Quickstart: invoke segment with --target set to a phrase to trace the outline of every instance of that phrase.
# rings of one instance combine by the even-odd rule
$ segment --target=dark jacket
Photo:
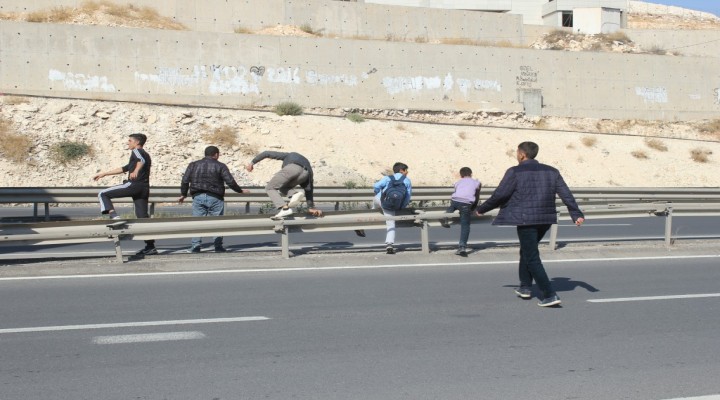
[[[508,169],[499,185],[490,197],[477,208],[477,212],[483,214],[500,206],[498,215],[493,222],[493,225],[516,225],[555,224],[557,220],[555,200],[556,193],[567,207],[573,221],[585,216],[580,210],[570,190],[557,169],[531,159],[524,161],[518,165]]]
[[[292,164],[298,165],[305,169],[308,173],[308,178],[306,181],[299,184],[304,190],[307,204],[310,209],[314,207],[313,195],[314,185],[314,179],[312,167],[308,159],[300,154],[295,152],[285,153],[287,152],[265,151],[256,156],[250,163],[255,164],[267,158],[283,161],[282,167]]]
[[[189,192],[192,197],[202,193],[206,193],[221,200],[224,200],[225,188],[225,183],[233,190],[239,193],[243,190],[236,182],[226,165],[211,157],[207,157],[190,163],[187,168],[182,178],[181,185],[181,192],[182,196],[187,196]]]

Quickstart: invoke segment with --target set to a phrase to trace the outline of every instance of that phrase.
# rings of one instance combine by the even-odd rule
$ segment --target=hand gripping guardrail
[[[385,229],[385,220],[394,219],[400,227],[415,226],[420,228],[420,240],[423,253],[430,253],[429,227],[439,225],[442,218],[458,218],[457,214],[448,214],[441,210],[419,210],[392,217],[383,215],[378,212],[350,212],[330,213],[325,218],[299,217],[277,221],[266,217],[251,216],[139,219],[123,221],[82,221],[27,224],[0,224],[0,245],[114,242],[117,260],[122,262],[121,240],[132,240],[184,238],[198,236],[229,236],[281,234],[282,257],[290,257],[290,233],[301,232],[344,231],[362,229]],[[720,215],[720,201],[713,203],[659,203],[601,204],[581,205],[589,220],[608,218],[630,218],[654,216],[665,217],[665,242],[668,247],[672,244],[672,216]],[[558,225],[553,225],[550,234],[550,247],[555,250],[558,234]],[[561,220],[569,219],[568,214],[559,214]],[[489,218],[493,213],[483,218]]]

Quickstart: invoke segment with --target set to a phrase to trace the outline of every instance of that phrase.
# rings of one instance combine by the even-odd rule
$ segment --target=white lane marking
[[[69,275],[16,277],[8,277],[0,278],[0,281],[15,281],[61,279],[100,278],[133,277],[158,276],[187,275],[226,274],[270,272],[287,272],[310,271],[341,270],[376,269],[399,268],[432,267],[463,266],[471,266],[517,264],[517,259],[511,260],[475,262],[460,262],[404,264],[371,265],[312,267],[239,269],[219,270],[179,271],[169,272],[125,273]],[[561,259],[557,260],[543,260],[543,264],[570,263],[607,262],[632,261],[676,260],[695,259],[705,259],[720,258],[720,254],[712,254],[708,255],[662,256],[632,257],[600,258]]]
[[[271,319],[263,316],[254,316],[250,317],[221,318],[207,319],[172,320],[160,321],[152,321],[102,324],[74,325],[51,326],[39,327],[18,328],[0,329],[0,334],[7,333],[16,333],[39,332],[77,330],[104,329],[111,328],[140,327],[155,326],[178,325],[205,324],[218,323],[240,322],[270,320]]]
[[[715,297],[720,297],[720,293],[712,293],[708,294],[700,294],[678,295],[657,296],[639,297],[616,298],[600,299],[591,299],[587,300],[588,302],[595,303],[627,302],[638,301],[651,301],[658,300],[681,299],[708,298]]]
[[[141,334],[107,336],[98,336],[93,338],[93,344],[118,344],[135,343],[154,342],[169,341],[190,340],[206,338],[202,332],[196,331],[190,331],[188,332],[171,332],[163,333]]]
[[[720,400],[720,395],[707,395],[709,396],[690,397],[667,399],[665,400]]]

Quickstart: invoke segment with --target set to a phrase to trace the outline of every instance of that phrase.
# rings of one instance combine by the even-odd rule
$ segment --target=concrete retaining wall
[[[716,118],[720,109],[720,59],[531,50],[506,48],[247,35],[65,25],[4,22],[0,27],[0,90],[7,93],[49,96],[234,107],[273,105],[285,100],[293,100],[307,107],[347,107],[407,109],[521,111],[523,93],[543,94],[543,115],[630,119],[683,119]]]
[[[649,49],[656,48],[679,53],[686,57],[720,57],[720,31],[706,30],[624,30],[628,37],[645,49]]]
[[[481,41],[521,43],[523,34],[522,16],[516,15],[457,10],[416,8],[341,1],[315,0],[133,0],[128,2],[115,1],[119,4],[131,3],[137,6],[150,6],[161,14],[185,25],[189,30],[216,32],[234,32],[238,27],[255,31],[280,24],[299,26],[306,24],[323,36],[358,37],[380,39],[391,38],[414,41],[430,41],[448,38],[464,38]],[[85,0],[0,0],[0,12],[28,12],[51,9],[55,7],[79,7]]]

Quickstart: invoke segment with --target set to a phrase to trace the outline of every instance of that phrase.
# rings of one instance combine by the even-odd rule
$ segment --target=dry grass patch
[[[634,158],[638,159],[643,160],[649,159],[649,156],[644,151],[638,150],[637,151],[633,151],[631,154]]]
[[[70,23],[90,25],[105,25],[176,30],[186,30],[186,27],[170,18],[162,16],[154,8],[145,6],[141,7],[130,4],[123,5],[105,0],[101,1],[86,1],[76,8],[68,7],[54,7],[49,9],[35,11],[27,14],[15,13],[8,13],[0,15],[0,19],[21,20],[28,22],[45,23]]]
[[[540,119],[533,123],[534,128],[539,129],[545,129],[549,128],[549,124],[545,118],[540,118]]]
[[[646,138],[645,141],[646,146],[652,149],[663,152],[667,152],[668,148],[665,144],[665,143],[658,139],[650,138]]]
[[[698,128],[702,133],[706,133],[715,134],[720,133],[720,119],[714,119],[716,120],[712,120],[705,122],[698,126]]]
[[[0,119],[0,140],[3,144],[0,148],[0,154],[8,160],[17,163],[26,161],[32,145],[32,141],[29,137],[16,133],[9,122],[3,119]]]
[[[8,105],[28,104],[30,101],[28,98],[19,96],[7,96],[3,97],[3,104]]]
[[[713,153],[710,150],[701,148],[696,148],[692,150],[691,151],[691,159],[696,162],[701,163],[705,163],[709,162],[709,156]]]
[[[71,163],[86,156],[90,156],[93,154],[93,150],[91,146],[85,143],[69,141],[62,141],[51,146],[50,150],[51,158],[55,161],[63,165]]]
[[[250,34],[254,33],[253,31],[247,28],[241,26],[237,26],[239,27],[234,28],[234,33],[241,34]]]
[[[586,146],[587,147],[594,147],[597,143],[597,138],[590,136],[586,136],[581,139],[582,144]]]
[[[231,147],[238,146],[237,130],[232,127],[224,125],[218,128],[216,128],[204,134],[203,139],[207,142],[220,146]]]

